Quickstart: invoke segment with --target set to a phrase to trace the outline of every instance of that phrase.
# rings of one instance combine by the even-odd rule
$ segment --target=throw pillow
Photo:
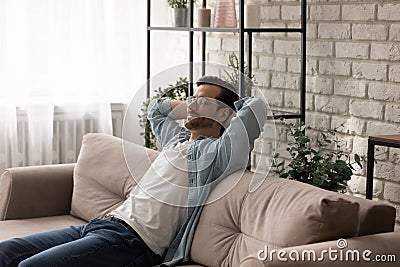
[[[71,207],[71,215],[81,218],[88,221],[94,218],[101,218],[111,211],[116,208],[125,201],[136,181],[142,177],[158,154],[158,152],[153,150],[147,149],[139,145],[125,141],[116,137],[104,134],[88,134],[84,136],[80,152],[74,172],[74,183]]]
[[[242,232],[254,237],[257,237],[264,241],[270,248],[281,248],[356,236],[358,228],[359,216],[359,203],[349,200],[339,193],[323,190],[313,186],[298,182],[279,178],[266,179],[268,180],[255,192],[249,194],[243,206],[243,213],[241,218]]]

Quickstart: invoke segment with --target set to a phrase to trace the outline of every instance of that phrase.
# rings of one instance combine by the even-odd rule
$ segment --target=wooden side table
[[[366,198],[368,199],[372,199],[373,191],[373,180],[374,158],[374,149],[375,145],[382,146],[400,148],[400,135],[378,135],[374,136],[369,136],[368,141],[368,145],[367,166],[367,170],[366,193]]]

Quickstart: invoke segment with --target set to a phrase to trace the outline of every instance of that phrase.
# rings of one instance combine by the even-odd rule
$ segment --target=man
[[[254,141],[259,135],[266,119],[266,107],[264,102],[256,98],[247,98],[239,100],[231,85],[216,77],[206,76],[199,79],[195,95],[186,102],[163,98],[155,100],[149,105],[149,119],[159,142],[163,146],[163,150],[137,185],[133,188],[127,200],[103,220],[95,219],[83,226],[63,229],[10,240],[0,243],[0,266],[153,266],[161,263],[164,257],[164,265],[172,265],[178,262],[188,260],[193,235],[203,207],[211,191],[219,181],[235,171],[246,168],[249,154],[253,147]],[[180,118],[186,118],[185,129],[175,121]]]
[[[153,103],[149,118],[152,123],[154,132],[164,148],[187,140],[192,141],[187,150],[187,167],[189,179],[188,208],[185,220],[167,252],[163,264],[168,266],[173,265],[181,261],[188,261],[193,236],[203,208],[209,194],[216,185],[220,181],[228,175],[236,171],[245,169],[248,165],[249,160],[248,156],[253,148],[255,139],[259,137],[266,119],[267,109],[265,103],[259,98],[249,98],[239,99],[232,85],[216,77],[210,76],[204,76],[197,81],[198,87],[192,100],[187,103],[187,121],[185,125],[189,132],[175,123],[173,119],[168,119],[170,113],[169,105],[174,111],[185,105],[180,101],[165,99],[159,99]]]

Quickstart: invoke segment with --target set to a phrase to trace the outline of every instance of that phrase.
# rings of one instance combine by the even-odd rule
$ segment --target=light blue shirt
[[[230,174],[239,170],[243,170],[248,166],[249,160],[249,155],[253,148],[255,139],[259,137],[266,120],[267,110],[266,104],[261,99],[253,97],[247,97],[235,102],[235,106],[238,112],[220,138],[200,136],[187,148],[188,172],[189,186],[188,199],[188,209],[186,219],[172,243],[170,245],[165,257],[163,265],[170,266],[182,261],[188,261],[194,233],[204,205],[210,193],[220,181]],[[170,98],[160,98],[152,101],[149,106],[148,118],[152,126],[153,131],[157,139],[164,148],[188,140],[190,136],[190,132],[176,122],[176,118],[172,111]]]

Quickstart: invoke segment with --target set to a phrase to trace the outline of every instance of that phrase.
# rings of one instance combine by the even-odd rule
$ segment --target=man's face
[[[193,100],[187,103],[187,122],[185,123],[185,127],[190,130],[197,130],[209,128],[216,127],[218,126],[218,122],[221,122],[220,109],[223,108],[223,103],[215,99],[221,94],[222,89],[219,86],[207,84],[201,84],[197,89],[193,97]]]

